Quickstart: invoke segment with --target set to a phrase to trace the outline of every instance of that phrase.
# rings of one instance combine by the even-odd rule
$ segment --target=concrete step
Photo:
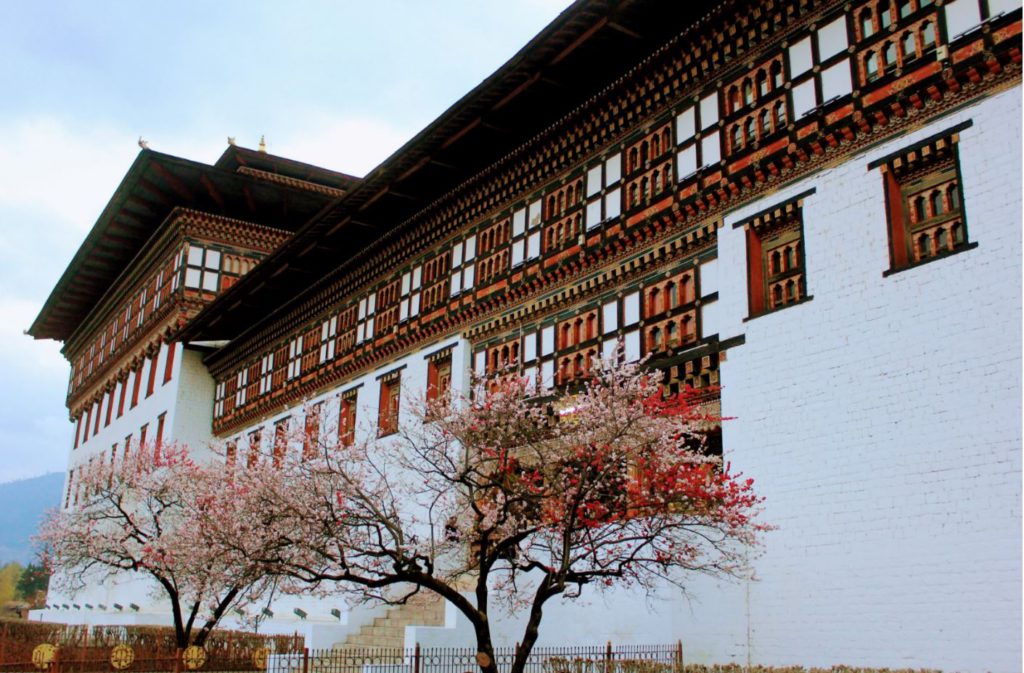
[[[410,626],[435,626],[443,624],[444,616],[444,604],[442,599],[429,596],[418,596],[412,598],[409,603],[392,607],[383,615],[375,617],[372,622],[361,627],[357,633],[351,635],[343,642],[335,646],[336,649],[363,648],[381,647],[386,648],[404,648],[405,627]]]

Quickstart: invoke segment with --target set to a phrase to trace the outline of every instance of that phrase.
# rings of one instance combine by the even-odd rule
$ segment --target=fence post
[[[304,646],[303,651],[303,660],[302,673],[308,673],[309,669],[309,648]]]
[[[7,634],[8,630],[8,626],[5,622],[3,626],[2,632],[0,632],[0,664],[6,663],[5,655],[6,647]]]
[[[611,641],[607,641],[606,645],[605,660],[605,673],[611,673],[612,669],[612,645]]]
[[[420,644],[416,641],[414,651],[414,664],[413,673],[420,673],[421,669],[421,651]]]
[[[176,645],[174,658],[173,673],[180,673],[181,669],[182,648]]]
[[[685,662],[684,657],[683,646],[680,638],[677,642],[676,655],[677,669],[679,673],[685,673]]]
[[[61,650],[59,645],[54,653],[54,657],[50,664],[50,671],[53,673],[59,673],[60,667],[60,654]]]

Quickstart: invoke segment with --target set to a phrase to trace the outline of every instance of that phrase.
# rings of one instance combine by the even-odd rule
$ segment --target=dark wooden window
[[[115,390],[114,388],[111,388],[108,393],[106,412],[104,423],[104,427],[108,427],[112,419],[113,410],[114,406]]]
[[[102,397],[95,403],[96,405],[94,415],[94,422],[93,435],[97,435],[100,429],[103,398]]]
[[[73,468],[69,470],[68,476],[67,485],[64,503],[64,508],[66,509],[70,506],[71,502],[71,496],[74,483],[75,470]]]
[[[887,209],[891,272],[933,260],[972,247],[969,241],[965,216],[957,149],[958,132],[935,138],[889,159],[879,166],[882,173]]]
[[[157,427],[155,445],[155,450],[159,452],[163,444],[163,438],[166,414],[167,413],[163,413],[158,416],[157,423]]]
[[[146,393],[146,398],[150,397],[153,393],[155,388],[156,372],[159,352],[153,354],[150,360]]]
[[[752,317],[799,302],[807,298],[804,257],[802,207],[802,197],[760,213],[744,223],[747,241],[748,295],[750,315]]]
[[[307,459],[319,453],[320,453],[320,424],[322,407],[322,403],[317,403],[307,408],[304,421],[305,429],[303,437],[303,459]]]
[[[273,464],[274,468],[280,468],[287,453],[288,439],[288,425],[289,419],[286,418],[275,423],[274,431]]]
[[[172,378],[173,374],[175,351],[176,343],[171,341],[168,345],[167,359],[166,357],[164,372],[163,383],[164,384],[168,383]]]
[[[353,444],[355,439],[355,432],[357,417],[357,389],[343,396],[340,403],[340,409],[338,427],[339,441],[344,446],[348,446]]]
[[[439,400],[446,403],[450,396],[452,376],[452,352],[448,351],[431,358],[428,365],[427,401],[435,401]]]
[[[130,408],[135,408],[138,404],[141,385],[143,365],[145,361],[143,360],[137,367],[134,373],[134,377],[132,397]]]
[[[381,380],[378,422],[379,435],[384,436],[397,432],[399,419],[401,391],[401,372],[395,372]]]
[[[247,468],[253,468],[258,464],[261,450],[262,431],[258,429],[249,433],[248,437],[249,443],[247,461]]]
[[[127,376],[120,381],[120,389],[118,406],[117,417],[118,419],[123,415],[128,385],[128,378]]]

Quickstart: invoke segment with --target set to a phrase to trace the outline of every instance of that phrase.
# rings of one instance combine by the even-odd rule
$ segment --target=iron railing
[[[344,647],[326,650],[306,650],[301,653],[275,654],[268,658],[268,673],[471,673],[480,669],[479,656],[476,648],[366,648]],[[523,673],[675,673],[682,668],[683,658],[681,644],[669,645],[556,647],[536,647],[531,651]],[[494,649],[494,658],[499,671],[503,673],[511,669],[516,653],[516,647],[502,647]]]

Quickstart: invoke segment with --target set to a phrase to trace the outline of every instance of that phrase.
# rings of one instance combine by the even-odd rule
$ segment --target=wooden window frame
[[[623,191],[625,170],[623,153],[617,150],[589,165],[584,176],[584,232],[588,233],[599,229],[604,225],[621,217],[626,209],[626,202]],[[592,180],[596,181],[597,185],[592,185]],[[613,172],[612,166],[618,166]],[[617,207],[612,205],[617,201]]]
[[[272,466],[275,468],[281,468],[287,455],[288,447],[288,433],[290,417],[287,417],[274,422],[274,439],[272,459]]]
[[[145,360],[142,360],[134,371],[134,377],[132,397],[130,408],[134,409],[138,405],[141,386],[142,374],[143,368],[145,364]]]
[[[375,332],[374,328],[375,322],[377,294],[376,291],[371,291],[368,295],[360,300],[358,304],[357,324],[356,333],[356,345],[360,345],[368,342],[372,342],[374,338]]]
[[[544,222],[544,216],[543,199],[539,197],[533,201],[513,211],[511,215],[510,258],[510,269],[520,267],[540,258],[543,246],[542,235],[542,226]]]
[[[258,464],[260,456],[262,437],[262,428],[258,428],[248,433],[248,451],[246,464],[248,468],[253,468]]]
[[[401,370],[384,376],[380,381],[380,396],[378,410],[378,436],[382,437],[397,433],[399,428],[401,401]]]
[[[127,375],[125,378],[119,381],[120,391],[118,405],[117,418],[121,418],[123,416],[125,403],[127,395],[128,381]]]
[[[885,199],[890,266],[883,276],[924,265],[977,247],[977,243],[970,240],[959,153],[959,133],[973,124],[969,120],[869,164],[869,170],[878,168],[882,176]],[[940,195],[942,212],[935,213],[930,198],[935,192]],[[926,239],[929,248],[928,255],[921,255],[919,242]],[[920,221],[920,213],[914,204],[922,202],[926,217]],[[952,208],[950,195],[955,195],[956,203]],[[941,233],[947,240],[942,244]]]
[[[105,413],[104,427],[108,427],[110,424],[113,417],[114,402],[116,390],[116,386],[110,389],[107,395],[106,414]]]
[[[732,226],[744,229],[746,238],[748,310],[748,320],[805,302],[813,298],[808,294],[803,207],[804,199],[816,192],[811,189],[754,215]],[[781,249],[792,251],[793,257],[785,262],[784,269],[771,264],[772,253]],[[780,298],[775,291],[776,287],[783,290]]]
[[[168,345],[168,353],[165,361],[164,374],[162,385],[164,385],[171,381],[173,376],[174,363],[175,359],[176,342],[170,342]]]
[[[338,316],[335,315],[322,322],[320,330],[319,357],[319,364],[324,364],[334,359],[336,354],[336,347],[338,320]]]
[[[355,440],[355,434],[358,410],[358,388],[341,395],[339,407],[338,428],[338,441],[343,446],[349,446],[353,444]]]
[[[459,241],[452,244],[451,255],[449,290],[449,297],[454,298],[472,292],[476,284],[476,266],[477,238],[476,234],[472,234]]]
[[[303,460],[308,459],[319,453],[320,431],[320,423],[322,415],[323,403],[318,402],[307,407],[304,419],[303,450]]]
[[[418,264],[408,271],[404,272],[401,278],[400,295],[399,322],[401,323],[416,317],[420,314],[421,306],[421,294],[423,287],[423,264]]]
[[[202,293],[215,294],[220,290],[221,267],[224,256],[221,250],[190,244],[185,262],[185,287]],[[198,284],[190,284],[189,277],[190,270],[198,274]],[[207,277],[213,277],[213,289],[208,288]],[[193,251],[198,251],[198,262],[193,261]],[[216,255],[216,262],[211,262],[211,256]]]
[[[163,438],[166,416],[166,412],[165,412],[158,415],[157,420],[157,426],[155,442],[155,450],[158,454],[163,445]]]
[[[426,398],[428,402],[434,402],[440,400],[447,405],[451,395],[453,370],[452,366],[453,362],[451,348],[438,354],[431,356],[428,361],[428,370]]]
[[[97,402],[95,402],[94,426],[93,431],[94,436],[99,433],[100,429],[102,412],[103,399],[102,395]]]

